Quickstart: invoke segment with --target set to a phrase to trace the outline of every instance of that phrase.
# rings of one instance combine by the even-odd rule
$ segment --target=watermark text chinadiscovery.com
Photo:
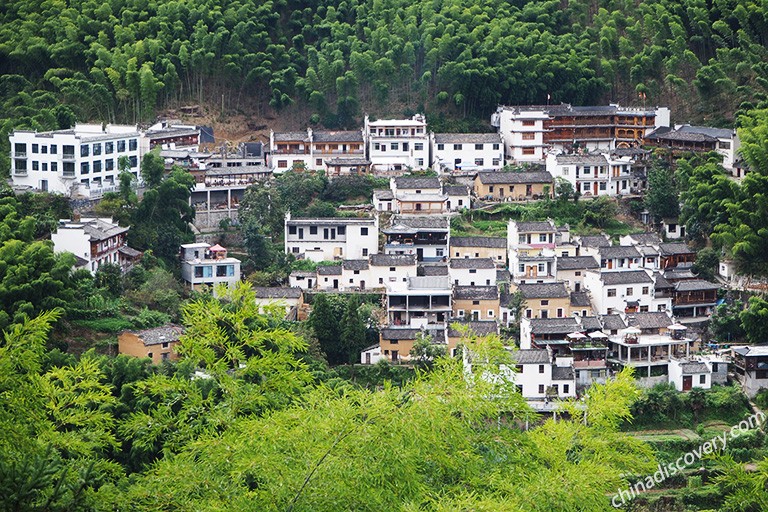
[[[744,433],[761,426],[767,417],[762,412],[758,412],[727,430],[705,442],[695,449],[685,454],[674,461],[664,465],[659,464],[658,469],[653,475],[649,475],[624,489],[620,489],[612,498],[611,503],[616,508],[622,507],[641,493],[649,490],[662,483],[668,478],[677,474],[701,459],[703,455],[709,455],[716,452],[725,450],[729,441],[738,437]]]

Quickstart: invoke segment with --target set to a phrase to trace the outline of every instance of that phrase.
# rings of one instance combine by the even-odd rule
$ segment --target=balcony
[[[62,176],[65,179],[73,179],[77,176],[76,175],[75,171],[63,171]]]
[[[63,153],[62,156],[62,160],[65,161],[75,161],[76,158],[74,153]]]
[[[597,360],[574,360],[573,363],[574,368],[601,368],[606,367],[607,363],[605,359]]]
[[[14,154],[14,158],[25,158],[27,157],[27,153],[25,152],[15,152]]]
[[[14,169],[14,176],[27,176],[28,174],[28,170],[26,169]]]

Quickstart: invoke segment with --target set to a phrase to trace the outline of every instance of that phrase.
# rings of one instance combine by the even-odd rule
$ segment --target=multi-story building
[[[562,281],[566,283],[567,287],[575,292],[580,292],[583,288],[584,273],[588,270],[599,270],[599,265],[593,256],[558,257],[556,263],[556,277],[558,281]]]
[[[473,321],[485,321],[494,320],[499,317],[499,292],[497,286],[494,285],[490,286],[455,286],[453,292],[453,316],[459,319],[470,319]]]
[[[752,398],[762,389],[768,389],[768,347],[764,346],[741,346],[732,348],[733,366],[735,374],[741,383],[742,388],[747,395]]]
[[[371,163],[366,159],[364,138],[362,130],[340,131],[314,131],[309,127],[306,132],[270,132],[270,166],[276,172],[283,172],[288,170],[301,168],[316,171],[325,170],[329,176],[334,176],[367,173]]]
[[[449,263],[449,274],[455,286],[496,286],[496,266],[493,260],[489,258],[452,258]]]
[[[369,160],[375,173],[397,174],[409,170],[423,170],[429,166],[429,139],[426,120],[422,114],[416,114],[412,119],[396,120],[382,120],[372,121],[365,115],[364,132],[367,139]]]
[[[505,145],[507,158],[516,162],[529,161],[543,161],[547,150],[552,149],[570,153],[579,147],[591,150],[609,150],[619,147],[642,146],[646,135],[658,127],[670,125],[670,110],[665,107],[653,109],[624,107],[614,104],[606,106],[574,106],[567,104],[542,106],[499,106],[496,113],[492,115],[491,124],[499,129]]]
[[[611,185],[611,167],[605,155],[581,154],[568,155],[564,154],[548,154],[546,160],[546,168],[555,180],[561,179],[570,183],[575,191],[585,196],[615,195],[614,189]],[[630,191],[628,180],[626,186],[626,192]]]
[[[436,215],[424,216],[398,215],[393,218],[391,227],[380,230],[386,237],[384,252],[388,254],[408,254],[415,255],[418,262],[437,262],[446,259],[448,254],[450,227],[448,218]]]
[[[651,271],[638,269],[604,272],[599,272],[592,270],[587,271],[584,277],[584,288],[590,292],[593,304],[597,313],[601,315],[623,312],[639,312],[671,310],[671,298],[655,298],[654,280]]]
[[[40,133],[27,130],[16,130],[9,135],[12,161],[11,178],[15,187],[52,192],[74,197],[99,198],[106,192],[117,190],[120,158],[125,157],[129,165],[129,171],[140,181],[139,169],[141,157],[142,136],[135,126],[77,124],[72,129]]]
[[[556,270],[556,256],[555,249],[558,242],[558,235],[562,237],[553,221],[550,219],[546,221],[537,221],[529,222],[510,220],[508,226],[508,233],[509,263],[513,281],[518,282],[550,282],[555,280]]]
[[[693,279],[691,280],[685,280],[675,283],[672,310],[675,317],[681,318],[694,318],[709,317],[713,312],[718,300],[717,293],[720,288],[718,284],[713,283],[700,279]]]
[[[315,218],[292,218],[290,212],[285,217],[285,253],[316,261],[327,261],[335,259],[365,259],[370,255],[378,252],[378,217],[367,218],[347,217]]]
[[[70,252],[76,256],[78,268],[85,268],[94,273],[102,265],[107,263],[119,265],[124,268],[130,266],[140,254],[127,246],[126,238],[129,228],[120,226],[108,218],[81,218],[75,222],[68,219],[60,220],[56,231],[51,234],[55,252]]]
[[[177,121],[172,121],[166,120],[157,123],[149,128],[145,133],[148,149],[152,149],[158,146],[164,149],[183,148],[197,149],[200,143],[200,128],[193,125],[184,125]]]
[[[395,203],[395,212],[403,214],[413,214],[418,215],[447,213],[447,205],[448,197],[442,193],[442,187],[438,178],[422,178],[400,177],[391,179],[391,186]]]
[[[387,292],[387,312],[389,325],[416,328],[439,327],[443,328],[450,317],[452,312],[452,289],[449,276],[436,277],[414,276],[409,277],[406,288]]]
[[[294,169],[313,169],[314,163],[311,150],[311,131],[305,132],[301,131],[293,132],[270,132],[270,155],[269,164],[275,173],[279,173]]]
[[[520,291],[525,300],[524,313],[525,318],[563,318],[571,316],[570,293],[563,282],[557,282],[555,283],[522,283],[517,286],[517,290]]]
[[[676,155],[683,155],[690,152],[701,153],[715,151],[723,156],[722,166],[729,170],[734,170],[740,145],[736,130],[700,126],[678,125],[673,128],[669,127],[662,127],[649,134],[646,138],[646,145],[653,147],[667,149]]]
[[[220,167],[209,167],[203,171],[191,172],[195,177],[195,185],[190,194],[190,205],[194,207],[196,213],[194,221],[195,226],[199,228],[218,227],[221,221],[228,218],[232,220],[237,219],[239,206],[244,196],[246,190],[250,185],[267,180],[272,174],[271,170],[263,165],[256,164],[252,165],[236,165]]]
[[[439,172],[449,172],[455,170],[467,171],[477,169],[498,170],[504,166],[504,152],[499,133],[432,133],[431,138],[432,156],[431,167]]]
[[[217,244],[213,246],[206,243],[181,244],[180,258],[181,262],[181,272],[182,280],[193,290],[210,290],[217,296],[219,285],[223,284],[230,288],[240,281],[240,260],[229,257],[225,248]]]

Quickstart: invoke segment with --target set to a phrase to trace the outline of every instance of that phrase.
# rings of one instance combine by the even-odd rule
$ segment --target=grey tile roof
[[[447,185],[443,187],[443,193],[452,196],[464,196],[469,195],[469,188],[464,185]]]
[[[591,303],[588,294],[585,292],[572,292],[570,295],[570,302],[571,306],[578,307],[590,307]]]
[[[659,251],[662,256],[667,256],[685,254],[691,254],[696,253],[684,243],[663,243],[659,245]]]
[[[452,258],[449,264],[451,269],[491,269],[495,268],[495,264],[491,258]]]
[[[601,278],[604,284],[609,286],[614,285],[649,283],[653,284],[653,280],[644,270],[626,270],[624,271],[610,271],[601,273]]]
[[[686,362],[681,364],[681,369],[683,374],[692,374],[711,373],[708,366],[702,362]]]
[[[411,340],[416,339],[417,334],[420,332],[420,329],[406,328],[385,328],[381,330],[381,335],[382,339],[389,340]]]
[[[576,318],[563,318],[531,319],[531,330],[533,334],[567,334],[578,331],[580,330]]]
[[[559,282],[557,283],[526,283],[518,285],[518,289],[526,299],[549,298],[563,298],[570,297],[564,283]]]
[[[363,143],[363,136],[361,131],[357,130],[353,130],[349,131],[313,131],[313,138],[314,142],[356,142]]]
[[[594,269],[599,268],[599,265],[593,256],[578,256],[574,257],[557,257],[557,270],[571,270]]]
[[[518,364],[547,364],[550,362],[547,350],[543,349],[521,349],[511,352],[512,359]]]
[[[612,314],[610,315],[604,315],[600,317],[603,325],[603,329],[610,330],[617,330],[626,329],[627,325],[620,315],[616,314]]]
[[[424,265],[420,267],[422,270],[424,276],[446,276],[449,275],[448,266],[444,264],[438,265]]]
[[[640,258],[641,255],[635,246],[607,246],[598,248],[601,259],[626,258]]]
[[[603,327],[601,323],[599,318],[595,316],[583,316],[579,318],[580,324],[582,329],[586,331],[592,331],[601,330]]]
[[[127,246],[121,246],[118,250],[118,252],[125,255],[126,257],[131,258],[135,258],[142,255],[143,253],[126,245]]]
[[[645,245],[657,245],[663,242],[662,241],[658,234],[650,232],[644,233],[637,233],[628,235],[637,243]]]
[[[317,275],[342,275],[342,265],[323,265],[317,267]]]
[[[366,165],[370,165],[371,161],[363,157],[337,157],[333,158],[329,158],[323,161],[330,166],[342,166],[346,165],[353,166]]]
[[[677,131],[661,132],[658,130],[648,135],[645,139],[647,141],[651,141],[655,140],[660,141],[673,141],[696,142],[708,142],[715,143],[718,139],[709,135],[700,133],[692,133]]]
[[[467,326],[469,329],[469,335],[484,336],[494,334],[498,334],[498,324],[494,321],[468,321],[466,322],[453,322],[449,324],[448,331],[448,337],[461,337],[462,334],[457,327],[462,326]]]
[[[652,246],[642,245],[635,246],[643,257],[654,257],[659,256],[659,251]]]
[[[392,226],[402,225],[417,229],[449,229],[449,218],[437,215],[421,216],[398,215],[393,218]]]
[[[394,199],[394,192],[390,189],[378,189],[373,191],[374,197],[381,200],[390,200]]]
[[[309,142],[308,134],[305,130],[304,132],[274,132],[274,142]]]
[[[732,138],[735,134],[734,130],[730,129],[716,128],[712,127],[700,126],[683,125],[676,131],[684,133],[694,133],[707,135],[711,137],[728,139]]]
[[[441,187],[440,180],[436,177],[399,177],[395,178],[396,189],[440,189]]]
[[[662,274],[658,272],[654,272],[655,284],[655,289],[669,289],[674,288],[674,284],[667,280]]]
[[[411,266],[416,264],[416,259],[415,255],[399,255],[377,254],[373,254],[369,256],[370,266],[384,266],[388,267],[399,266]]]
[[[696,277],[691,268],[689,267],[676,267],[670,268],[664,270],[663,274],[663,278],[669,281],[677,281],[682,280],[693,279]]]
[[[454,300],[495,300],[499,299],[499,294],[497,286],[456,286],[454,289]]]
[[[344,260],[342,263],[342,268],[345,270],[366,270],[369,268],[369,264],[368,260],[361,259],[359,260]]]
[[[591,235],[587,236],[582,236],[578,237],[578,241],[580,246],[585,247],[607,247],[611,245],[610,241],[606,235]]]
[[[572,366],[563,367],[555,365],[552,368],[552,380],[563,381],[573,381],[575,376],[574,371]]]
[[[96,219],[82,224],[85,234],[89,235],[90,241],[100,241],[108,239],[119,234],[127,232],[129,228],[106,222],[100,219]],[[72,224],[79,224],[75,222]]]
[[[672,324],[672,320],[666,312],[640,312],[627,315],[629,325],[643,329],[656,329],[666,327]]]
[[[434,133],[435,143],[448,143],[452,144],[457,143],[466,143],[470,144],[479,143],[501,143],[501,139],[498,132],[491,133]]]
[[[507,249],[507,239],[502,237],[477,237],[451,237],[450,244],[451,242],[451,247],[474,247],[497,248]]]
[[[607,166],[608,163],[605,157],[601,155],[566,155],[562,154],[556,156],[557,163],[561,165],[577,165],[600,166]]]
[[[554,180],[551,174],[545,171],[533,171],[511,172],[498,171],[496,172],[480,172],[477,176],[481,183],[486,184],[525,184],[542,183],[551,184]]]
[[[257,298],[268,298],[272,299],[287,298],[291,298],[296,299],[301,297],[302,293],[302,289],[298,287],[253,287]]]
[[[713,283],[700,279],[694,279],[690,280],[686,280],[675,283],[675,290],[679,292],[694,291],[701,291],[716,290],[720,289],[720,285]]]
[[[509,271],[505,268],[506,269],[498,269],[496,273],[496,277],[497,283],[506,283],[510,282],[511,278]]]
[[[548,221],[516,221],[515,224],[516,224],[518,233],[531,233],[552,232],[556,232],[557,229],[552,222]]]
[[[156,345],[167,342],[174,342],[178,341],[183,333],[183,327],[173,324],[168,324],[163,326],[154,328],[136,331],[128,331],[137,336],[143,343],[146,346]]]

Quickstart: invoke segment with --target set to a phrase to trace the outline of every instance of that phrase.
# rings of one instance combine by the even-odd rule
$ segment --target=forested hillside
[[[447,117],[487,117],[498,103],[544,103],[550,93],[552,102],[592,103],[612,100],[636,104],[639,93],[645,93],[647,104],[670,104],[679,117],[716,123],[731,118],[739,104],[762,98],[766,91],[768,22],[764,5],[748,0],[570,1],[436,0],[417,2],[402,0],[320,0],[314,3],[294,0],[202,0],[178,1],[140,0],[12,0],[0,12],[0,95],[3,138],[12,125],[51,128],[69,125],[73,119],[133,122],[151,120],[157,109],[180,102],[211,103],[228,108],[256,116],[275,113],[293,103],[306,107],[316,121],[330,127],[357,125],[362,109],[381,115],[390,110],[418,109],[446,111]]]

